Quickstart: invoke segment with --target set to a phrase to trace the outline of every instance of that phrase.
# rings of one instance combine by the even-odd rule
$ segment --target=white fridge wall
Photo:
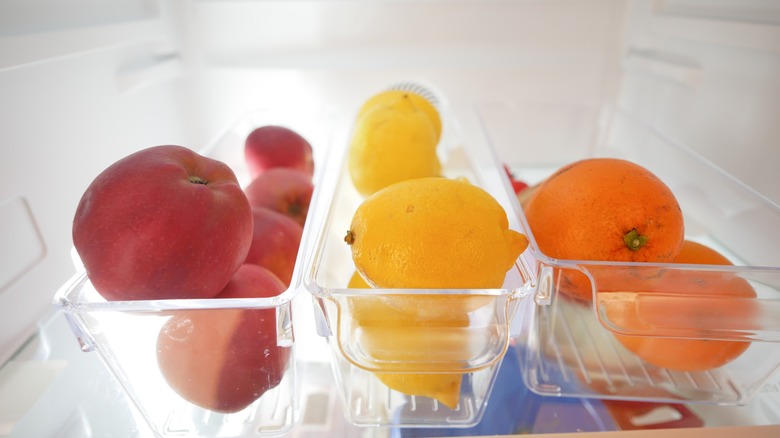
[[[692,148],[717,165],[774,201],[780,204],[780,177],[776,169],[779,162],[780,115],[780,3],[770,0],[729,1],[677,0],[652,1],[635,1],[630,16],[622,69],[622,82],[619,105],[630,110],[642,120],[666,135]]]
[[[371,93],[400,79],[420,79],[431,83],[455,104],[469,105],[482,100],[544,101],[594,105],[615,100],[626,3],[620,0],[428,1],[352,1],[332,1],[194,2],[190,38],[192,52],[212,74],[232,74],[231,79],[212,83],[209,89],[213,93],[203,106],[218,118],[226,109],[267,103],[280,104],[310,103],[336,105],[352,110]]]
[[[190,121],[193,114],[186,79],[173,62],[167,70],[133,79],[137,64],[152,63],[161,48],[170,52],[173,28],[162,10],[154,15],[105,25],[67,26],[76,18],[64,17],[60,27],[51,22],[52,16],[43,16],[37,29],[34,22],[26,21],[27,27],[0,37],[0,112],[2,155],[0,166],[3,182],[0,186],[0,249],[2,253],[0,273],[0,360],[4,361],[36,328],[36,323],[51,311],[52,294],[74,271],[70,256],[71,240],[70,236],[71,220],[81,194],[97,173],[114,161],[142,147],[163,143],[196,143],[198,131]],[[42,5],[31,3],[32,12]],[[4,20],[13,15],[0,12]]]

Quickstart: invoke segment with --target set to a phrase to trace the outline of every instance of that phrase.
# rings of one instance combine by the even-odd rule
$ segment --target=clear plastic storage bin
[[[523,308],[524,324],[518,342],[523,344],[523,378],[530,389],[542,395],[588,397],[605,399],[733,405],[745,404],[780,365],[780,306],[780,254],[776,247],[780,240],[780,207],[685,147],[617,109],[511,103],[485,103],[478,107],[479,117],[494,150],[519,178],[534,184],[569,162],[588,157],[615,157],[627,159],[646,167],[667,184],[677,198],[684,214],[686,239],[709,245],[729,258],[735,266],[597,262],[553,259],[540,252],[531,233],[528,255],[535,259],[532,263],[534,298]],[[716,368],[699,371],[680,371],[652,365],[617,343],[615,334],[645,337],[700,340],[705,342],[734,341],[750,345],[736,359]],[[643,289],[643,279],[673,271],[688,280],[717,278],[719,284],[745,280],[756,290],[757,298],[704,297],[673,290]],[[559,277],[567,273],[576,273],[587,281],[592,293],[592,302],[572,299],[560,291]],[[631,312],[640,323],[625,323],[620,312]],[[522,217],[520,203],[514,203],[513,212]]]
[[[350,248],[343,240],[352,217],[363,198],[356,191],[347,170],[348,131],[333,143],[324,186],[315,200],[317,216],[308,231],[306,264],[302,277],[304,288],[313,295],[319,334],[327,338],[331,351],[333,371],[345,414],[352,423],[365,426],[396,426],[410,428],[469,427],[478,423],[482,417],[502,359],[507,351],[518,304],[527,297],[530,277],[522,257],[507,274],[502,288],[471,290],[429,289],[360,289],[347,287],[355,271]],[[434,95],[441,112],[444,126],[439,148],[443,175],[452,178],[464,178],[490,192],[509,214],[510,228],[523,232],[518,218],[510,213],[513,198],[506,189],[503,171],[484,141],[464,141],[459,124],[450,117],[440,95]],[[349,120],[348,132],[355,120]]]
[[[295,419],[298,403],[296,390],[295,357],[289,299],[237,299],[126,301],[105,302],[89,283],[86,273],[75,277],[58,292],[56,300],[64,311],[83,351],[96,351],[156,434],[165,437],[229,437],[275,435],[290,429]],[[158,360],[158,339],[167,324],[176,324],[194,317],[201,321],[210,320],[215,325],[223,321],[227,324],[235,318],[236,312],[277,315],[277,344],[260,346],[277,350],[274,355],[288,355],[289,359],[280,363],[285,367],[280,382],[243,410],[232,413],[222,413],[202,407],[181,396],[169,386]],[[223,340],[213,345],[206,345],[199,335],[192,344],[183,348],[198,349],[209,355],[228,355],[242,347]],[[205,379],[192,385],[209,385]],[[258,349],[257,354],[262,355],[264,350]],[[178,373],[177,368],[167,372]]]
[[[96,291],[83,271],[79,272],[55,294],[54,304],[64,313],[83,351],[96,352],[157,435],[168,437],[236,437],[280,435],[290,430],[296,421],[299,407],[298,392],[300,384],[296,375],[296,357],[291,313],[292,299],[296,296],[300,262],[303,256],[299,250],[290,288],[273,298],[257,298],[118,301],[107,302]],[[261,392],[261,396],[240,411],[227,413],[197,404],[173,390],[165,374],[179,371],[168,366],[162,366],[158,354],[158,340],[163,330],[186,328],[183,324],[196,319],[203,329],[188,337],[192,342],[179,347],[197,351],[208,361],[220,363],[217,358],[246,353],[248,343],[257,356],[275,358],[252,367],[269,367],[272,371],[255,375],[254,383],[263,382],[253,389]],[[309,141],[314,151],[316,188],[325,154],[325,147],[331,134],[335,112],[323,109],[298,109],[287,113],[277,110],[257,110],[244,114],[222,133],[216,141],[200,153],[224,162],[232,168],[243,188],[251,181],[243,156],[244,141],[253,128],[270,124],[279,124],[293,129]],[[210,336],[202,332],[234,322],[238,316],[251,318],[255,315],[276,318],[276,331],[268,336],[243,337],[241,343],[228,336]],[[212,373],[189,385],[203,388],[213,384],[219,387],[220,380],[214,382]],[[231,373],[226,369],[221,369],[222,373]]]

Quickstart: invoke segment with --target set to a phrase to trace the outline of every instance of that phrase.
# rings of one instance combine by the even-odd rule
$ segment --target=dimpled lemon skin
[[[442,129],[441,118],[438,111],[434,105],[429,102],[426,98],[418,94],[412,92],[400,90],[385,90],[370,97],[359,109],[357,118],[359,119],[369,111],[382,106],[386,107],[391,106],[397,103],[399,98],[405,95],[409,98],[414,106],[419,110],[426,114],[429,119],[432,123],[435,131],[435,138],[437,143],[440,138]]]
[[[394,184],[365,199],[355,212],[345,240],[350,244],[355,267],[372,286],[381,288],[450,289],[480,289],[501,288],[507,272],[529,244],[526,236],[508,228],[506,212],[491,195],[482,189],[464,181],[439,177],[408,180]]]
[[[378,105],[366,111],[356,122],[348,154],[348,168],[353,183],[358,192],[365,197],[393,183],[405,180],[440,175],[441,167],[436,150],[438,141],[435,127],[426,113],[420,110],[407,95],[400,95],[392,104]]]

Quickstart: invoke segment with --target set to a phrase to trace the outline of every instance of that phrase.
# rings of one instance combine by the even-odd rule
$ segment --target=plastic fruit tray
[[[298,415],[298,379],[296,375],[296,357],[291,313],[292,299],[297,295],[297,266],[290,287],[278,297],[257,299],[216,299],[125,301],[106,302],[96,291],[83,271],[79,272],[55,294],[54,303],[65,315],[83,351],[96,353],[138,409],[156,435],[168,437],[215,437],[276,436],[292,429]],[[168,384],[159,365],[157,354],[157,340],[163,326],[175,318],[186,319],[198,314],[199,321],[215,321],[237,311],[276,314],[276,345],[289,351],[289,357],[280,382],[243,410],[232,413],[222,413],[199,407],[176,393]],[[257,110],[244,114],[201,153],[227,163],[234,170],[243,188],[250,182],[243,156],[244,140],[253,128],[268,124],[280,124],[294,129],[306,138],[314,148],[315,166],[323,161],[335,114],[331,111],[317,108],[309,110],[299,108],[290,113],[274,110]],[[228,356],[241,346],[230,343],[223,345],[206,345],[202,343],[188,347],[202,349],[204,355]],[[315,170],[315,187],[321,171]],[[264,355],[264,350],[258,350],[257,355]],[[303,257],[299,250],[298,261]]]
[[[295,357],[292,326],[290,322],[290,303],[271,299],[258,299],[125,301],[105,302],[92,287],[84,273],[76,276],[57,293],[56,301],[65,313],[83,351],[97,353],[155,433],[160,436],[229,437],[278,434],[288,430],[294,422],[298,402],[295,390]],[[269,310],[277,314],[277,346],[292,348],[284,376],[278,386],[264,393],[258,400],[239,412],[226,414],[199,407],[179,395],[168,385],[158,363],[157,352],[158,337],[166,322],[174,318],[198,314],[217,319],[223,317],[223,313],[238,309],[242,311]],[[224,354],[215,347],[209,354]],[[192,348],[202,348],[194,344]]]
[[[308,231],[306,259],[302,276],[303,286],[313,297],[318,330],[330,345],[333,372],[346,417],[354,424],[368,426],[397,426],[411,428],[468,427],[477,424],[482,417],[502,359],[507,351],[518,304],[525,299],[530,278],[522,257],[510,271],[500,289],[354,289],[347,286],[355,270],[350,250],[343,240],[353,214],[363,198],[356,191],[346,168],[349,130],[355,120],[347,120],[345,132],[333,143],[327,167],[330,173],[324,178],[321,189],[313,201],[317,215]],[[505,188],[502,172],[486,143],[463,137],[461,126],[447,114],[446,102],[437,94],[444,126],[439,148],[443,176],[466,179],[488,191],[508,212],[513,198]],[[441,318],[442,303],[463,300],[478,303],[468,312],[467,324]],[[383,314],[397,311],[396,303],[419,303],[418,311],[408,325],[382,324]],[[451,375],[461,382],[455,403],[445,403],[430,394],[439,382]],[[354,316],[359,309],[373,309],[377,321],[363,322]],[[396,390],[397,386],[384,384],[389,380],[410,382],[412,389]],[[518,230],[522,227],[517,216],[509,216],[510,228]]]
[[[542,395],[588,397],[607,399],[737,405],[746,403],[780,366],[780,307],[780,254],[777,250],[780,207],[715,166],[685,146],[663,136],[626,113],[611,108],[485,103],[478,107],[479,117],[493,149],[518,177],[534,184],[569,162],[588,157],[620,157],[645,166],[668,185],[678,199],[684,215],[686,238],[712,247],[728,257],[734,266],[594,262],[552,259],[538,250],[533,234],[529,233],[533,297],[523,306],[523,330],[517,341],[523,344],[523,378],[530,389]],[[732,361],[720,367],[698,371],[678,371],[652,365],[626,349],[615,338],[615,333],[646,338],[691,339],[706,342],[733,341],[750,343],[746,351]],[[717,298],[646,291],[637,279],[672,271],[691,280],[706,278],[740,278],[750,282],[758,298]],[[557,278],[564,272],[582,272],[589,280],[593,301],[576,301],[561,292]],[[641,317],[642,326],[623,324],[615,309],[629,309]],[[697,308],[700,316],[692,319],[679,309]],[[518,202],[512,210],[525,221]],[[539,130],[539,126],[555,127],[554,131]]]

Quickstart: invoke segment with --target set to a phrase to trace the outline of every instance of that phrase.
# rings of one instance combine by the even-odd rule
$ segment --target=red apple
[[[245,192],[252,207],[264,207],[286,215],[295,220],[299,225],[303,226],[307,216],[314,187],[310,177],[299,171],[287,168],[272,168],[260,174],[245,188]]]
[[[252,218],[251,207],[232,170],[224,163],[204,157],[184,147],[168,145],[144,149],[119,160],[100,173],[86,190],[77,207],[72,228],[73,242],[94,287],[106,300],[133,300],[213,297],[221,291],[245,259],[252,239]]]
[[[276,275],[286,286],[290,285],[291,280],[302,235],[302,227],[292,219],[278,212],[265,208],[260,207],[252,209],[254,221],[254,231],[250,248],[245,262],[265,267]]]
[[[281,167],[297,169],[312,177],[314,169],[314,164],[311,144],[299,134],[290,128],[274,125],[268,125],[254,129],[246,138],[244,151],[246,162],[252,178],[270,168]]]
[[[276,308],[255,309],[229,308],[179,311],[164,324],[158,336],[157,345],[157,357],[160,370],[169,386],[183,398],[200,407],[222,413],[232,413],[242,410],[280,383],[288,366],[290,347],[279,347],[277,341]],[[259,298],[277,296],[285,290],[284,284],[270,271],[256,265],[242,265],[225,288],[215,298]]]

